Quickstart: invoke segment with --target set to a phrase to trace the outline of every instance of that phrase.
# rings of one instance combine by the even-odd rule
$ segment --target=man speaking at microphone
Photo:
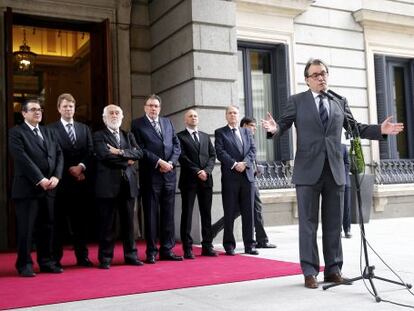
[[[262,125],[270,137],[282,135],[294,122],[297,132],[297,145],[292,182],[295,183],[299,217],[299,244],[301,268],[305,278],[305,288],[318,288],[317,276],[320,268],[317,241],[317,234],[320,196],[322,202],[321,206],[323,254],[325,266],[324,271],[324,282],[342,283],[343,279],[341,272],[343,261],[341,238],[342,208],[343,204],[345,179],[344,172],[344,164],[341,152],[341,140],[342,128],[347,129],[347,124],[344,114],[344,110],[347,115],[350,123],[359,131],[361,138],[376,140],[384,139],[384,135],[395,135],[403,130],[403,123],[390,123],[392,117],[388,117],[381,125],[370,125],[357,123],[353,118],[345,98],[340,99],[328,98],[325,93],[328,89],[328,68],[324,62],[318,59],[310,59],[305,66],[304,75],[309,90],[294,95],[289,98],[284,112],[277,122],[268,114]]]

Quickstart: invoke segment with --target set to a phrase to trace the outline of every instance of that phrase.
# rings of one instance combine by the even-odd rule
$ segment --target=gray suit
[[[292,181],[296,186],[299,217],[299,236],[301,268],[305,276],[319,274],[319,257],[316,237],[317,233],[320,195],[322,198],[322,214],[323,250],[325,265],[325,276],[341,271],[343,261],[341,241],[341,231],[342,215],[341,208],[343,204],[345,179],[344,172],[344,164],[341,150],[341,138],[342,128],[347,126],[343,113],[336,103],[330,100],[329,105],[329,120],[325,129],[322,124],[312,91],[308,90],[290,97],[287,104],[287,109],[278,121],[279,129],[276,135],[280,135],[294,124],[297,130],[297,148]],[[368,125],[356,123],[350,112],[346,99],[337,102],[342,108],[359,131],[362,138],[373,139],[382,139],[380,125]]]

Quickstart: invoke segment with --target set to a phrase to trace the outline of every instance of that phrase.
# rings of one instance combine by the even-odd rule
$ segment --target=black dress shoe
[[[160,254],[160,260],[177,261],[182,261],[183,259],[183,257],[181,256],[179,256],[171,252],[171,253],[164,254]]]
[[[144,264],[144,263],[136,258],[128,258],[126,259],[125,260],[125,264],[129,265],[138,266],[143,266]]]
[[[193,254],[192,250],[185,250],[184,253],[184,258],[187,259],[195,259],[195,255]]]
[[[255,249],[257,248],[246,248],[245,250],[245,254],[255,255],[259,255],[259,252]]]
[[[145,261],[146,263],[151,264],[155,264],[156,262],[156,256],[154,255],[148,255]]]
[[[49,273],[61,273],[63,272],[63,268],[59,267],[54,264],[53,265],[41,266],[40,267],[40,272]]]
[[[218,256],[217,252],[215,252],[213,248],[202,248],[202,252],[201,255],[203,256],[216,257]]]
[[[276,248],[277,246],[268,242],[264,242],[264,243],[259,242],[256,244],[256,248]]]
[[[235,256],[236,254],[234,250],[235,249],[229,249],[225,251],[226,255],[231,256]]]
[[[110,263],[108,262],[102,262],[99,264],[99,268],[101,269],[105,269],[106,270],[110,269]]]
[[[93,265],[93,263],[89,260],[90,259],[86,257],[84,258],[78,258],[77,261],[77,266],[88,267],[92,267]]]
[[[32,266],[26,266],[23,268],[18,270],[19,276],[24,277],[35,277],[36,275],[33,270]]]

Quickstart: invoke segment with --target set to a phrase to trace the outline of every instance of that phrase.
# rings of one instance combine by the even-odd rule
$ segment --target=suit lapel
[[[63,138],[65,146],[68,147],[68,146],[72,146],[72,144],[68,135],[61,121],[58,121],[58,129],[59,135]]]
[[[147,116],[144,116],[144,121],[149,129],[154,135],[156,137],[162,141],[162,138],[159,136],[151,122],[149,120]],[[164,126],[160,123],[162,123],[161,120],[162,120],[160,116],[159,118],[159,122],[162,133],[164,133]]]
[[[110,145],[115,148],[118,148],[118,144],[116,139],[113,133],[106,127],[105,128],[105,132],[110,142]],[[120,136],[122,136],[121,131],[120,132]],[[121,142],[122,144],[122,141]]]
[[[234,140],[237,139],[228,125],[226,127],[227,134],[231,141],[236,151],[237,150],[240,154],[239,149],[237,144],[238,143]],[[239,128],[240,134],[241,132]]]
[[[40,143],[40,140],[39,143],[39,144],[43,150],[47,152],[49,144],[49,137],[47,137],[45,130],[46,129],[42,126],[39,126],[39,129],[42,135],[43,139],[43,143]]]
[[[204,133],[199,132],[200,149],[199,151],[200,155],[204,150],[208,150],[208,144],[207,146],[208,142],[207,135],[202,134]]]
[[[308,90],[307,94],[308,98],[306,101],[307,102],[314,103],[311,105],[305,105],[305,107],[309,107],[310,109],[310,113],[314,116],[315,120],[319,125],[322,131],[325,132],[325,130],[319,115],[319,112],[316,106],[315,99],[311,90]]]

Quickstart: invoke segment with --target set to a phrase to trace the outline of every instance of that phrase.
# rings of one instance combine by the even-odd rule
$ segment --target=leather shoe
[[[324,282],[326,282],[338,284],[340,283],[346,285],[344,284],[349,285],[353,284],[351,283],[353,282],[346,282],[350,280],[346,278],[345,278],[339,273],[333,273],[324,277]]]
[[[183,259],[183,257],[177,255],[172,252],[170,253],[164,254],[160,254],[160,260],[177,261],[182,261]]]
[[[218,255],[216,251],[215,252],[213,248],[202,248],[201,256],[202,254],[202,256],[217,257]]]
[[[99,268],[102,269],[106,269],[106,270],[110,269],[110,263],[108,262],[102,262],[99,264]]]
[[[195,257],[191,249],[187,250],[185,250],[184,253],[184,258],[187,259],[195,259]]]
[[[231,256],[235,256],[236,255],[234,249],[229,249],[225,251],[226,255]]]
[[[307,275],[309,276],[305,276],[305,282],[304,286],[307,288],[314,289],[318,288],[319,286],[316,276],[312,275]]]
[[[277,246],[268,242],[262,242],[264,243],[259,242],[256,244],[256,248],[276,248]]]
[[[88,259],[90,258],[87,257],[83,258],[78,258],[77,261],[77,266],[88,267],[92,267],[93,265],[93,263]]]
[[[19,276],[24,277],[35,277],[36,275],[33,270],[32,266],[26,266],[23,268],[18,270],[18,272]]]
[[[146,263],[151,264],[155,264],[156,262],[156,256],[154,255],[147,255],[147,257],[145,261]]]
[[[125,264],[128,265],[139,266],[143,266],[144,264],[144,263],[136,258],[128,258],[126,259],[125,260]]]
[[[245,254],[255,255],[259,255],[259,252],[255,249],[257,248],[246,248],[245,250]]]
[[[61,273],[63,272],[63,268],[57,266],[53,264],[52,265],[42,266],[40,266],[40,272],[49,273]]]

